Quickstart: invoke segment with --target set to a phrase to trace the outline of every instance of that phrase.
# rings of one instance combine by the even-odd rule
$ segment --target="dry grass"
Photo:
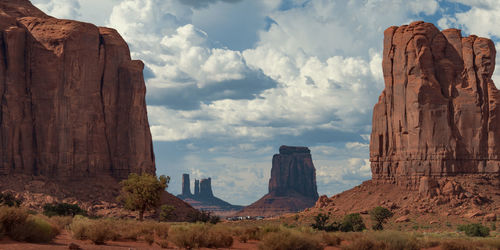
[[[295,231],[290,231],[286,231],[270,232],[264,236],[259,244],[259,249],[264,250],[276,250],[287,249],[306,250],[310,250],[323,249],[323,247],[318,240],[314,237],[309,237],[309,235]]]
[[[204,247],[211,248],[229,248],[233,243],[232,232],[226,228],[222,226],[215,226],[204,224],[196,223],[198,224],[191,224],[175,225],[170,228],[168,237],[169,241],[176,245],[177,247],[189,249],[196,248]]]
[[[58,228],[50,223],[43,216],[33,215],[29,215],[27,211],[21,208],[0,206],[0,222],[1,234],[5,234],[14,240],[38,243],[44,243],[51,242],[59,232]]]

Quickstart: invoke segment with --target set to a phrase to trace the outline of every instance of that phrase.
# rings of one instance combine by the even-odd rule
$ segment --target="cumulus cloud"
[[[81,15],[79,9],[80,9],[80,5],[78,0],[60,0],[56,1],[52,0],[34,0],[31,2],[40,9],[49,15],[64,19],[78,19]]]
[[[213,4],[217,2],[231,3],[235,3],[243,1],[241,0],[178,0],[183,4],[188,5],[193,7],[196,8],[205,8],[209,6],[211,4]]]

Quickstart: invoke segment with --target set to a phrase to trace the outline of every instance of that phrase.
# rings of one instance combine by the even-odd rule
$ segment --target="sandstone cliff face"
[[[61,20],[47,16],[25,0],[8,0],[0,2],[0,94],[2,101],[0,108],[0,174],[7,175],[16,174],[39,175],[65,179],[101,175],[110,175],[122,179],[132,172],[155,172],[155,164],[145,102],[145,85],[142,72],[144,66],[142,62],[131,60],[127,44],[115,30],[75,21]]]
[[[269,193],[254,203],[244,208],[238,215],[247,216],[273,216],[291,212],[297,212],[314,205],[318,197],[316,182],[316,175],[310,151],[307,147],[298,147],[282,146],[278,149],[280,153],[273,156],[271,175],[269,182]]]
[[[274,193],[278,196],[285,196],[293,192],[303,195],[312,199],[317,200],[318,198],[315,169],[309,149],[306,147],[297,147],[281,146],[279,150],[280,153],[273,156],[271,175],[269,182],[269,193]]]
[[[388,28],[384,34],[383,69],[385,88],[374,108],[370,150],[372,177],[375,182],[385,182],[398,183],[416,188],[421,176],[441,177],[468,174],[500,174],[500,95],[491,78],[495,65],[496,52],[492,40],[474,36],[462,37],[459,29],[449,29],[440,31],[431,23],[415,22],[408,25]]]

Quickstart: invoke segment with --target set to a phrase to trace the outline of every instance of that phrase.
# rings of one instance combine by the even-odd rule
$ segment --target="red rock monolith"
[[[398,27],[390,27],[384,33],[383,70],[385,88],[374,108],[370,150],[370,156],[373,182],[396,183],[416,189],[422,176],[435,177],[452,176],[468,174],[500,174],[500,95],[491,78],[495,65],[496,51],[492,40],[475,36],[462,37],[460,30],[454,29],[438,30],[433,24],[420,21]]]

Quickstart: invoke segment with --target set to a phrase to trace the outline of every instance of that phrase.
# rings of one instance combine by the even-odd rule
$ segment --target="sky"
[[[157,174],[172,176],[168,191],[174,194],[181,193],[181,175],[189,172],[191,180],[212,177],[213,194],[233,204],[249,205],[267,193],[273,154],[278,153],[279,145],[306,146],[310,148],[316,171],[318,193],[330,196],[353,187],[371,178],[369,158],[369,135],[371,131],[372,110],[384,86],[381,64],[383,31],[390,26],[399,26],[418,20],[434,23],[439,29],[460,28],[464,37],[471,34],[492,38],[498,48],[500,40],[500,4],[492,0],[221,0],[31,0],[35,5],[48,14],[58,18],[79,20],[117,29],[130,46],[132,58],[144,61],[147,92],[146,100],[156,159]],[[500,83],[500,74],[497,70],[493,78]]]

